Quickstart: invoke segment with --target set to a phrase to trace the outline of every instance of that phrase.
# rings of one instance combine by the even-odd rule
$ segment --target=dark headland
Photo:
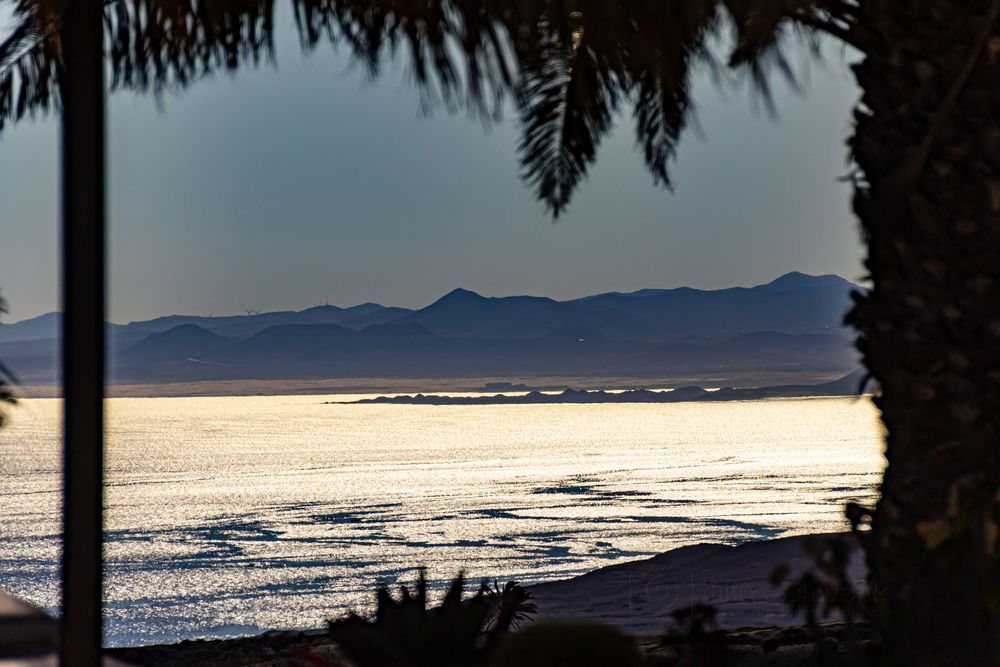
[[[658,390],[638,389],[619,391],[565,389],[557,393],[547,393],[535,390],[524,394],[507,394],[460,396],[426,394],[382,396],[341,403],[346,404],[462,405],[494,405],[632,403],[668,403],[710,401],[739,401],[778,398],[850,396],[863,394],[865,375],[863,371],[859,370],[831,382],[812,385],[786,385],[750,388],[725,387],[713,391],[697,386],[685,386],[670,390]]]

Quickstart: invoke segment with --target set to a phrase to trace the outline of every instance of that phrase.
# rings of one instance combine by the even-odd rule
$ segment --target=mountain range
[[[181,382],[203,380],[369,377],[474,377],[572,375],[669,376],[764,370],[852,371],[858,360],[842,320],[851,303],[850,293],[862,289],[838,276],[790,273],[764,285],[713,290],[678,288],[604,293],[566,301],[534,296],[487,297],[465,289],[455,289],[421,310],[367,303],[345,308],[327,305],[304,310],[217,317],[174,315],[123,324],[108,324],[112,382]],[[46,384],[55,381],[60,313],[50,313],[30,320],[0,325],[0,357],[27,383]]]

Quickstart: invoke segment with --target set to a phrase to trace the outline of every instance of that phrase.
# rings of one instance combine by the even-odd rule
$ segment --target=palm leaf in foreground
[[[540,27],[541,48],[534,52],[521,54],[522,78],[519,93],[523,134],[519,148],[523,178],[535,187],[538,197],[546,203],[557,218],[568,204],[574,190],[596,158],[597,146],[610,129],[619,98],[619,87],[614,72],[602,55],[589,47],[583,25],[577,25],[567,34],[554,29],[544,17]]]
[[[769,67],[789,71],[781,52],[781,36],[793,30],[826,32],[851,43],[857,30],[857,5],[849,0],[675,0],[608,3],[604,0],[542,0],[473,2],[464,0],[290,0],[302,48],[308,52],[324,41],[343,46],[374,75],[392,54],[403,51],[423,106],[441,102],[451,110],[463,105],[489,119],[509,96],[515,99],[522,130],[519,152],[522,174],[555,216],[562,213],[593,162],[600,142],[611,129],[618,104],[627,97],[635,103],[636,138],[656,182],[668,184],[667,161],[672,158],[690,109],[689,84],[691,69],[699,63],[723,61],[749,72],[766,94]],[[183,88],[214,73],[273,60],[275,0],[106,0],[104,7],[111,89],[159,93]],[[56,5],[42,0],[14,0],[14,28],[0,47],[0,126],[35,114],[59,110],[59,26]],[[733,45],[728,59],[715,57],[729,43]]]
[[[0,362],[0,427],[3,427],[6,421],[6,414],[4,410],[4,406],[11,406],[17,403],[16,397],[11,389],[11,385],[16,383],[16,378],[6,365]],[[1,295],[0,298],[0,314],[7,313],[7,303]]]
[[[58,25],[55,15],[42,4],[31,0],[18,0],[10,11],[16,25],[0,44],[0,132],[7,125],[39,114],[43,115],[59,109],[59,88],[57,82],[57,67],[59,62]]]

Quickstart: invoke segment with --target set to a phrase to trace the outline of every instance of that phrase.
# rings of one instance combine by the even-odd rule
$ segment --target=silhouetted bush
[[[646,663],[634,640],[617,629],[590,622],[568,622],[548,621],[535,624],[503,638],[490,663],[490,667],[640,667]]]
[[[537,612],[537,606],[533,601],[533,596],[515,581],[509,581],[501,588],[495,578],[492,587],[484,582],[479,590],[492,605],[483,630],[489,630],[494,634],[504,633],[517,628],[530,620]]]
[[[793,614],[804,613],[807,627],[816,647],[818,665],[871,664],[880,643],[878,633],[879,628],[871,591],[863,593],[855,589],[848,572],[851,553],[855,546],[853,537],[838,536],[807,541],[807,550],[813,561],[813,566],[794,579],[789,580],[787,566],[779,566],[771,575],[772,583],[777,586],[785,584],[784,598]],[[838,613],[844,620],[843,642],[839,643],[821,632],[819,621],[821,615],[826,617]],[[850,504],[846,512],[857,535],[862,516],[868,512],[856,504]],[[863,621],[866,629],[864,646],[857,628],[858,621]]]
[[[536,611],[531,595],[515,582],[509,582],[502,589],[496,581],[492,587],[484,583],[474,596],[463,599],[464,577],[460,573],[450,586],[439,606],[429,608],[425,570],[421,569],[415,587],[400,586],[398,599],[394,597],[387,586],[380,586],[377,591],[377,606],[373,619],[354,614],[329,624],[329,634],[349,659],[359,667],[476,667],[487,665],[501,638],[511,629],[528,620]]]
[[[711,667],[722,665],[727,653],[724,631],[720,630],[717,623],[717,609],[713,606],[701,603],[695,603],[675,610],[671,615],[672,623],[663,639],[663,645],[675,649],[673,665],[697,667]]]

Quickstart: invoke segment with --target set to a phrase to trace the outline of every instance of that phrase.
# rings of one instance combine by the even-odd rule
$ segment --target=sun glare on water
[[[368,607],[374,583],[412,578],[415,566],[427,565],[432,579],[447,579],[463,568],[472,580],[484,577],[533,581],[560,578],[702,541],[734,542],[845,528],[841,508],[846,501],[872,502],[883,463],[876,409],[865,399],[793,399],[723,403],[468,406],[324,405],[345,396],[110,399],[107,469],[107,631],[110,644],[144,644],[186,637],[244,634],[277,627],[315,626],[348,607]],[[0,439],[0,466],[4,482],[0,498],[0,586],[50,608],[58,604],[59,401],[26,400]]]

